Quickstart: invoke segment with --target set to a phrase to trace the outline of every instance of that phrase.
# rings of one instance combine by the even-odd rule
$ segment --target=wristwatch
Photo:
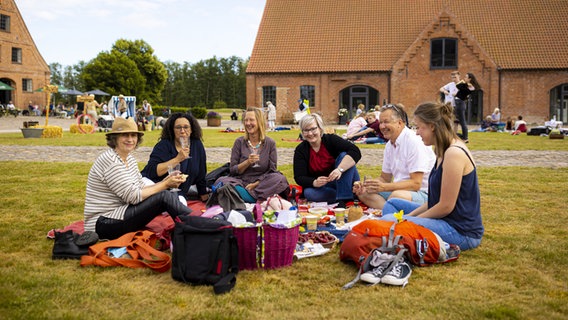
[[[340,173],[343,173],[344,171],[344,169],[340,167],[338,167],[338,171],[339,169]]]

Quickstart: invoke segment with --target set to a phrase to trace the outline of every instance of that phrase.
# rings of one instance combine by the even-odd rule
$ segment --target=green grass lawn
[[[301,260],[286,268],[266,271],[243,271],[238,274],[236,288],[228,294],[215,297],[211,287],[187,286],[172,280],[170,272],[158,274],[151,271],[120,268],[80,267],[77,260],[51,261],[52,240],[46,239],[46,233],[53,228],[60,228],[82,218],[86,179],[91,163],[48,163],[5,161],[0,163],[0,172],[3,172],[0,214],[0,319],[353,319],[565,319],[568,312],[568,232],[565,221],[568,184],[568,168],[556,169],[521,167],[479,167],[479,174],[483,218],[486,231],[481,247],[463,253],[458,261],[448,264],[414,269],[407,288],[359,285],[348,291],[341,290],[342,286],[353,278],[357,271],[353,264],[339,262],[337,249],[324,256]],[[475,150],[567,150],[566,142],[535,137],[487,133],[471,134],[470,146]],[[20,134],[0,134],[0,144],[71,145],[104,145],[103,134],[73,135],[66,133],[62,139],[23,139]],[[217,134],[217,130],[206,129],[206,146],[231,146],[237,134]],[[298,132],[283,132],[271,133],[280,147],[294,147],[296,143],[283,142],[280,138],[294,138]],[[157,131],[145,135],[147,147],[157,140]],[[366,166],[360,169],[362,175],[375,173],[381,168]],[[278,167],[288,178],[292,179],[292,165]],[[221,164],[209,163],[209,171]]]

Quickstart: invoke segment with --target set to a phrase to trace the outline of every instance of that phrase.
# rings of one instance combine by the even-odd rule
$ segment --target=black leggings
[[[129,205],[126,210],[123,220],[114,219],[101,216],[97,219],[96,226],[96,231],[101,239],[115,239],[127,233],[143,230],[146,224],[166,210],[172,218],[182,215],[187,215],[191,213],[191,209],[184,205],[179,201],[178,194],[165,190],[149,197],[137,205]]]

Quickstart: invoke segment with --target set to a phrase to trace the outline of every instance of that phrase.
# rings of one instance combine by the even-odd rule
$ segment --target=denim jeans
[[[393,214],[403,209],[405,215],[404,219],[413,222],[426,228],[434,232],[440,236],[442,240],[450,244],[457,244],[461,250],[467,250],[472,249],[480,245],[482,239],[477,239],[461,235],[450,225],[444,219],[429,218],[425,218],[410,216],[407,215],[415,209],[419,207],[420,205],[416,203],[401,199],[389,199],[383,208],[383,215],[382,220],[395,221]]]
[[[462,139],[464,140],[468,140],[468,129],[466,121],[466,101],[464,101],[458,98],[455,98],[455,106],[454,110],[456,118],[458,121],[461,127],[462,131]]]
[[[355,165],[347,170],[344,171],[338,180],[330,182],[323,186],[318,188],[305,188],[303,191],[305,197],[308,201],[333,203],[340,200],[352,200],[354,197],[352,190],[354,181],[359,181],[360,177]],[[335,161],[335,169],[339,165],[346,154],[346,152],[342,152]]]

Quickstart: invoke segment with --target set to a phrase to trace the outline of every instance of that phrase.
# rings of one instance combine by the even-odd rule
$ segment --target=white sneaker
[[[385,275],[381,278],[381,283],[392,285],[401,286],[405,286],[408,282],[408,280],[412,272],[411,268],[405,261],[400,261]]]
[[[360,278],[363,281],[368,282],[366,283],[376,284],[380,283],[385,269],[385,265],[380,265],[369,271],[362,274]]]

